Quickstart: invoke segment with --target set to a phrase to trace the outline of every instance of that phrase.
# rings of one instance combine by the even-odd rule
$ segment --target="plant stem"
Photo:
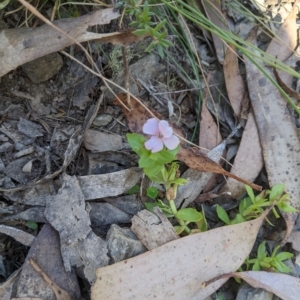
[[[181,226],[185,226],[184,227],[185,232],[189,234],[192,231],[188,228],[189,227],[185,225],[183,220],[177,219],[176,217],[177,211],[178,213],[174,200],[169,200],[169,205],[171,209],[172,212],[177,220]]]

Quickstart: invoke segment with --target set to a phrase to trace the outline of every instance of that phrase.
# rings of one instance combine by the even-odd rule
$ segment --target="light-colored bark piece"
[[[96,268],[107,265],[109,261],[107,254],[107,243],[92,232],[90,218],[88,213],[85,208],[84,194],[81,191],[77,178],[64,174],[62,180],[63,184],[56,196],[49,197],[47,200],[47,206],[45,211],[45,215],[50,224],[59,232],[60,238],[61,250],[65,269],[69,272],[73,266],[79,267],[83,267],[83,271],[86,278],[89,282],[93,282],[95,278],[95,272]]]
[[[27,28],[5,29],[0,32],[0,77],[4,75],[10,71],[27,62],[51,53],[59,51],[64,48],[74,44],[74,41],[66,37],[56,30],[47,25],[45,25],[35,28]],[[103,38],[114,35],[117,35],[121,33],[96,34],[98,33],[87,32],[87,28],[90,26],[108,24],[110,21],[119,17],[119,13],[112,8],[101,10],[99,10],[83,16],[75,18],[62,19],[53,22],[54,25],[64,31],[78,42],[82,42],[97,39],[101,40]]]
[[[96,273],[97,279],[96,283],[92,287],[92,300],[108,299],[112,300],[127,299],[170,299],[174,300],[191,299],[204,299],[197,297],[203,288],[204,283],[216,277],[230,272],[230,270],[237,270],[251,251],[261,224],[267,213],[264,213],[261,217],[255,220],[235,225],[227,226],[211,230],[207,232],[192,235],[170,242],[150,251],[138,256],[113,265],[98,269]],[[216,284],[216,288],[220,287]]]
[[[118,135],[105,133],[95,130],[90,129],[86,131],[84,138],[84,144],[85,148],[89,150],[94,152],[115,151],[119,150],[123,148],[122,137]]]
[[[148,250],[154,249],[166,243],[174,240],[179,238],[173,227],[162,211],[158,207],[154,207],[154,213],[147,210],[142,211],[132,218],[132,224],[131,229],[137,236],[142,243],[146,246]]]
[[[258,175],[264,164],[262,154],[262,150],[259,139],[258,131],[252,111],[248,116],[247,122],[237,154],[235,158],[233,166],[230,172],[238,176],[246,179],[253,182]],[[238,198],[245,190],[245,185],[242,183],[232,179],[229,177],[226,184],[219,193],[230,192],[233,198]]]
[[[299,210],[300,208],[300,187],[299,183],[300,173],[300,144],[296,130],[287,107],[286,101],[281,94],[258,68],[246,57],[244,57],[247,74],[247,82],[252,106],[259,134],[261,144],[263,151],[263,156],[270,186],[284,183],[286,191],[289,194],[292,206]],[[284,214],[287,225],[287,236],[289,235],[293,227],[297,214],[295,213]],[[260,66],[266,70],[273,79],[274,77],[273,72],[264,66]],[[256,37],[253,33],[250,43],[256,44]],[[254,54],[259,56],[260,54],[252,50]]]
[[[131,188],[138,183],[142,176],[142,170],[138,168],[132,168],[107,174],[94,175],[82,176],[77,177],[84,196],[85,200],[91,200],[99,198],[118,196],[129,190]]]

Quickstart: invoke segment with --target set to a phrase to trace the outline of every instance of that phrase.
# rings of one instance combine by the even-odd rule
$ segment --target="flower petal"
[[[163,148],[163,141],[159,138],[155,136],[152,136],[149,140],[145,142],[145,148],[152,151],[152,153],[155,153],[161,151]]]
[[[164,144],[169,150],[173,150],[174,149],[178,146],[180,142],[177,136],[173,135],[172,136],[168,138],[164,138],[162,139]]]
[[[159,124],[158,120],[155,118],[150,118],[152,119],[148,119],[146,123],[143,126],[143,133],[153,135],[158,135],[159,133],[159,128],[158,124]]]
[[[158,125],[160,134],[165,138],[170,138],[172,136],[173,132],[173,131],[172,127],[170,127],[168,122],[164,120],[160,121],[159,120]]]

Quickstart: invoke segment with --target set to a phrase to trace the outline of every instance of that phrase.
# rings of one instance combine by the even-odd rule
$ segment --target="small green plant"
[[[239,211],[236,215],[231,221],[227,213],[221,206],[217,205],[217,209],[216,207],[218,217],[227,225],[231,225],[247,221],[258,218],[264,211],[264,208],[272,205],[275,200],[278,200],[272,210],[276,218],[279,218],[279,215],[276,209],[276,206],[280,211],[287,212],[297,212],[296,209],[289,205],[289,201],[288,194],[284,193],[284,184],[280,184],[273,186],[271,190],[265,190],[256,196],[255,196],[252,188],[248,186],[245,186],[248,196],[241,201],[239,205]]]
[[[288,273],[292,270],[282,262],[284,261],[294,256],[292,255],[294,254],[287,252],[281,252],[277,254],[278,251],[280,247],[279,245],[274,249],[271,255],[272,256],[269,256],[267,251],[266,250],[266,243],[264,240],[259,246],[257,252],[257,257],[252,259],[247,258],[245,262],[246,268],[247,271],[250,267],[252,264],[252,270],[254,271],[258,271],[262,270],[276,272],[284,273]]]
[[[203,214],[192,208],[185,208],[177,210],[174,200],[175,200],[178,186],[185,184],[187,180],[179,177],[179,165],[176,160],[176,155],[179,150],[179,139],[174,135],[172,130],[167,121],[162,121],[152,118],[147,121],[144,125],[143,130],[145,134],[152,135],[148,141],[142,134],[127,134],[127,139],[130,146],[140,157],[138,162],[139,166],[149,178],[154,182],[161,184],[165,187],[167,204],[160,199],[153,203],[145,203],[147,209],[151,210],[157,206],[161,209],[168,218],[174,217],[178,221],[179,225],[174,227],[177,233],[181,234],[182,232],[191,233],[207,230],[207,223]],[[146,191],[149,198],[156,199],[158,195],[158,191],[156,187],[151,187]],[[191,223],[195,223],[197,229],[192,230],[187,226]]]
[[[173,44],[166,39],[167,34],[167,30],[163,30],[166,24],[166,20],[161,21],[157,24],[152,21],[155,14],[151,10],[148,1],[138,0],[121,0],[114,6],[117,8],[123,7],[125,13],[127,13],[130,17],[134,17],[134,21],[130,23],[130,26],[137,28],[134,32],[134,34],[142,36],[147,35],[153,38],[153,40],[145,50],[146,52],[150,52],[156,47],[159,55],[162,59],[164,56],[164,48],[168,47]]]

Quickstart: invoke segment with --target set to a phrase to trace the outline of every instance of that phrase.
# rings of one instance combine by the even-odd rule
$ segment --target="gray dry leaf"
[[[65,267],[67,271],[71,271],[71,266],[84,267],[84,274],[91,283],[94,279],[96,267],[97,268],[108,264],[109,259],[107,255],[107,251],[106,242],[97,237],[92,231],[89,215],[85,208],[85,199],[78,182],[77,178],[64,174],[62,180],[63,184],[56,196],[50,196],[47,200],[47,206],[45,211],[45,215],[50,224],[59,232],[60,237],[62,254]]]
[[[203,292],[202,286],[209,280],[237,269],[241,266],[253,247],[260,226],[266,216],[266,211],[261,217],[255,220],[234,225],[217,228],[203,233],[195,234],[179,239],[170,242],[141,255],[113,265],[98,269],[96,274],[98,279],[92,287],[92,300],[108,299],[112,300],[127,299],[170,299],[174,300],[191,299],[205,299],[198,295]],[[221,287],[216,283],[215,288]],[[224,280],[218,282],[224,284]],[[209,290],[211,294],[215,290]]]
[[[93,175],[83,176],[79,176],[78,179],[82,192],[84,196],[85,200],[91,200],[99,198],[110,197],[117,196],[127,191],[140,181],[142,174],[142,170],[138,168],[131,168],[124,170],[115,172],[107,174]]]
[[[300,143],[297,134],[296,129],[289,112],[286,101],[281,94],[258,68],[246,57],[244,57],[246,68],[248,89],[260,138],[260,142],[263,150],[263,157],[268,175],[269,185],[273,186],[277,184],[285,184],[285,188],[290,197],[291,205],[298,210],[300,209],[300,187],[299,183],[300,173]],[[294,224],[294,220],[297,215],[296,213],[290,213],[284,216],[287,223],[287,237],[290,233]],[[274,78],[273,72],[264,66],[260,66],[273,78]],[[256,45],[256,35],[253,34],[250,42]],[[259,51],[253,54],[260,56]]]
[[[7,235],[13,238],[24,245],[29,246],[32,244],[35,238],[34,236],[19,229],[12,227],[4,225],[0,225],[0,233]]]
[[[76,275],[73,269],[69,272],[65,271],[60,251],[59,238],[57,233],[49,224],[45,224],[39,233],[31,247],[21,271],[20,278],[18,282],[16,298],[28,297],[45,299],[50,300],[56,300],[55,294],[49,285],[32,267],[29,262],[32,258],[40,267],[59,287],[68,292],[73,300],[77,300],[81,299],[80,294],[80,290]]]
[[[189,181],[183,185],[178,187],[177,195],[175,201],[176,206],[186,207],[195,200],[195,199],[201,192],[203,188],[211,177],[213,173],[207,172],[201,172],[197,170],[192,169],[188,169],[181,177],[186,179]],[[226,141],[224,141],[206,154],[208,158],[218,163],[224,151],[226,146]]]
[[[245,272],[237,272],[230,275],[245,280],[247,283],[256,288],[262,288],[273,293],[279,297],[283,300],[299,300],[300,290],[300,279],[286,274],[277,273],[260,271],[249,271]]]
[[[219,129],[213,118],[206,105],[206,101],[204,101],[202,106],[201,115],[200,131],[199,138],[199,146],[205,148],[203,149],[211,150],[216,147],[222,142],[222,138],[219,132]],[[211,190],[217,185],[217,179],[219,175],[215,173],[210,173],[211,175],[209,179],[203,188],[203,193],[209,192]],[[220,159],[218,162],[221,163]],[[224,153],[221,154],[224,155]]]
[[[298,15],[298,8],[296,4],[291,12],[282,25],[268,46],[266,52],[270,55],[276,58],[281,61],[285,61],[288,58],[293,54],[294,50],[298,44],[298,27],[296,23],[297,13]]]
[[[46,24],[36,28],[27,28],[5,29],[0,32],[0,77],[19,66],[35,59],[51,53],[59,51],[64,48],[74,44],[74,41],[62,35],[63,34]],[[80,42],[92,40],[100,40],[105,37],[120,34],[116,33],[99,34],[91,32],[87,32],[87,28],[90,26],[107,24],[111,21],[119,17],[119,12],[113,10],[115,8],[107,8],[109,9],[99,10],[80,17],[57,20],[52,23],[65,32],[68,32],[68,35]]]
[[[234,163],[230,171],[230,173],[234,174],[242,178],[244,178],[252,182],[256,179],[263,166],[263,161],[261,145],[260,144],[257,126],[255,122],[254,117],[251,111],[248,116],[247,122],[244,130],[237,154],[234,160]],[[237,198],[243,194],[245,190],[245,185],[242,183],[232,179],[233,178],[228,178],[225,186],[221,189],[220,193],[229,192],[233,198]]]
[[[157,207],[153,208],[153,213],[147,210],[143,210],[136,215],[132,219],[132,224],[131,229],[137,236],[142,243],[146,246],[148,250],[154,249],[166,243],[180,238],[169,221],[161,210]]]

